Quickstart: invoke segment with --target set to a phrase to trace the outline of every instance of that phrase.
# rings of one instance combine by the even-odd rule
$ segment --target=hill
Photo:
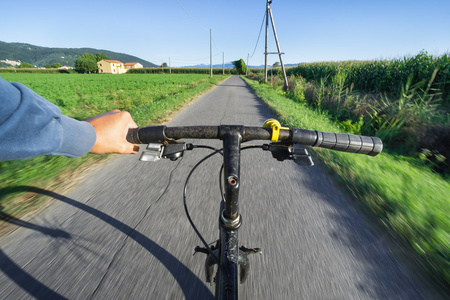
[[[123,62],[137,62],[141,64],[145,67],[158,67],[155,64],[131,55],[106,50],[102,50],[90,48],[54,48],[42,47],[24,43],[9,43],[0,41],[0,60],[4,60],[7,59],[17,61],[26,62],[39,67],[43,67],[47,64],[59,63],[63,65],[74,66],[76,58],[86,53],[90,53],[94,54],[100,52],[104,53],[111,59]]]

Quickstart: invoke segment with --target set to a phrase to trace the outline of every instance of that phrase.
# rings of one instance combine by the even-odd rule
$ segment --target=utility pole
[[[267,55],[270,54],[278,54],[279,56],[280,61],[284,78],[284,87],[288,89],[288,82],[283,62],[282,58],[282,54],[285,54],[281,52],[275,27],[275,25],[270,5],[272,2],[272,0],[267,0],[266,13],[266,38],[265,59],[265,82],[267,82]],[[278,52],[273,53],[269,53],[267,49],[268,47],[268,17],[270,16],[272,26]]]
[[[249,61],[249,54],[248,52],[247,60],[246,73],[246,77],[248,75]]]
[[[171,65],[170,56],[169,59],[169,72],[171,75]]]
[[[265,70],[265,82],[267,82],[267,72],[268,56],[267,58],[268,52],[268,31],[269,23],[268,19],[269,17],[269,13],[270,5],[271,1],[267,0],[266,5],[266,18],[265,16],[266,21],[265,40]]]
[[[213,72],[212,57],[212,29],[210,29],[210,77],[213,77]]]
[[[222,54],[223,57],[223,75],[225,75],[224,68],[224,52],[222,53],[223,55]]]

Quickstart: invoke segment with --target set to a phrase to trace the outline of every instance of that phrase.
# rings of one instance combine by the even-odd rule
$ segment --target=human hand
[[[121,111],[116,109],[84,120],[90,123],[96,131],[97,137],[94,147],[91,149],[90,153],[100,154],[111,153],[130,154],[139,152],[139,145],[129,143],[126,139],[128,129],[138,127],[130,115],[128,111]]]

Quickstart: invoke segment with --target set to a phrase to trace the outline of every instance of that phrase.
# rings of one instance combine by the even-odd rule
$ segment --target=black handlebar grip
[[[315,131],[294,128],[292,142],[317,147],[326,148],[339,151],[363,154],[374,156],[382,152],[383,147],[383,142],[377,137],[371,137],[355,135],[343,133],[334,133]]]
[[[129,143],[136,144],[141,144],[141,143],[138,136],[138,132],[139,128],[132,128],[128,130],[127,134],[126,139]]]
[[[158,142],[162,143],[166,140],[165,131],[166,125],[162,125],[160,126],[154,126],[138,128],[129,129],[126,138],[128,142],[138,144],[146,144],[154,142]]]

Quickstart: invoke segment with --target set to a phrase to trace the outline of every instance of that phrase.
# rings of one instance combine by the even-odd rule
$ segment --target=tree
[[[22,63],[18,66],[16,67],[19,68],[34,68],[32,67],[34,66],[29,63],[24,62]]]
[[[273,68],[278,68],[280,64],[279,62],[275,62],[273,65]]]
[[[76,59],[75,64],[75,69],[77,72],[84,73],[89,73],[97,72],[98,70],[97,62],[96,58],[93,54],[89,53],[86,53],[80,57]]]
[[[238,60],[232,62],[232,63],[235,67],[237,70],[238,74],[242,75],[246,74],[247,67],[243,59]]]
[[[107,55],[101,52],[97,53],[95,55],[96,62],[98,62],[102,60],[107,60],[110,58]]]
[[[165,62],[160,66],[163,68],[167,68],[167,66],[168,66],[166,62]]]
[[[94,55],[90,53],[86,53],[79,58],[82,58],[88,59],[96,61],[96,59],[95,55]]]
[[[51,66],[51,68],[58,68],[62,67],[62,64],[58,63],[53,63]]]
[[[77,72],[84,73],[90,73],[98,71],[98,67],[96,62],[95,60],[79,57],[75,62],[75,69]]]

